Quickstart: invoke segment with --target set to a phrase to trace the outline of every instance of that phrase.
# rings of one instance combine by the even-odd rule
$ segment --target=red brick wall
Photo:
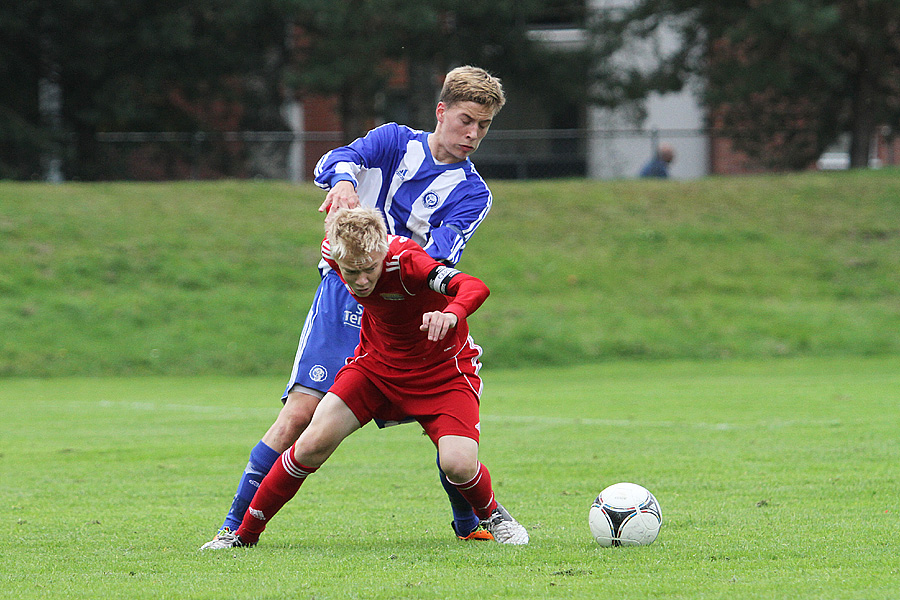
[[[342,127],[339,115],[337,97],[333,96],[310,95],[301,99],[304,106],[304,131],[309,132],[340,132]],[[304,177],[308,180],[313,179],[313,171],[316,163],[323,154],[340,145],[340,141],[331,140],[321,141],[312,140],[305,143],[304,162]]]
[[[731,140],[719,137],[712,137],[710,141],[710,175],[733,175],[759,173],[766,171],[748,157],[745,153],[735,150]]]

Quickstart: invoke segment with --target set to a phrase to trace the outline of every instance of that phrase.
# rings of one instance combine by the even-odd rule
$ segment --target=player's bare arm
[[[429,334],[427,336],[429,341],[436,341],[443,340],[446,336],[449,330],[455,327],[459,321],[456,313],[435,311],[423,314],[423,324],[420,326],[420,330]]]

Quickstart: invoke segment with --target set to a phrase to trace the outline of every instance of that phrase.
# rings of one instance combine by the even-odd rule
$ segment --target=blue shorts
[[[288,393],[296,385],[318,391],[323,395],[332,385],[337,372],[353,354],[360,340],[360,332],[363,307],[355,301],[337,274],[329,269],[323,277],[316,293],[302,331],[292,373],[282,399],[286,400]]]

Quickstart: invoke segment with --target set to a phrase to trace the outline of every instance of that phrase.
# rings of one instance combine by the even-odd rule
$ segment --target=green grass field
[[[485,370],[482,459],[491,468],[498,497],[530,530],[533,540],[527,548],[455,541],[448,526],[449,511],[436,478],[431,445],[413,425],[379,431],[370,426],[353,435],[272,522],[257,548],[211,553],[197,551],[219,524],[249,449],[274,416],[282,379],[202,377],[7,379],[0,386],[0,497],[7,540],[0,548],[0,596],[11,598],[597,598],[719,598],[894,599],[900,589],[900,548],[898,368],[896,358],[806,358],[745,361],[622,362],[556,369]],[[603,486],[623,479],[644,484],[658,496],[665,520],[658,540],[648,547],[603,549],[591,540],[587,526],[588,505]]]

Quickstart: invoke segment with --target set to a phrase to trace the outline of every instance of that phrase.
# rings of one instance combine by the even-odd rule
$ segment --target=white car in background
[[[849,152],[831,151],[825,151],[816,162],[816,166],[818,170],[847,170],[850,166]],[[869,168],[880,168],[882,165],[882,161],[875,157],[870,157],[869,162]]]

